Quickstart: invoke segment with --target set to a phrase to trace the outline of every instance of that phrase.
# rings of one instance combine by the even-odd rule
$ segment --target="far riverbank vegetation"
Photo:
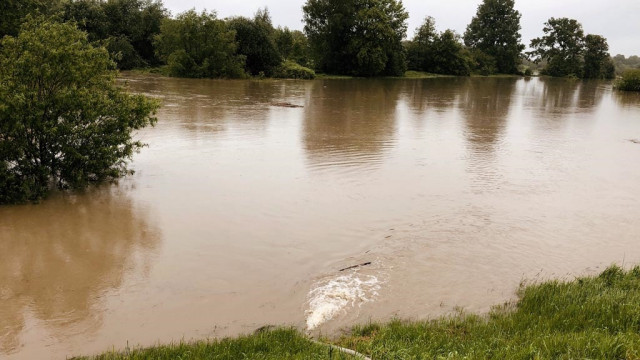
[[[519,300],[495,307],[486,315],[460,313],[427,321],[406,321],[396,320],[386,323],[372,323],[354,327],[347,333],[333,340],[324,339],[325,346],[293,329],[258,330],[254,334],[230,339],[161,345],[149,348],[106,353],[93,358],[98,359],[331,359],[508,359],[636,359],[640,357],[640,266],[627,271],[614,265],[596,276],[575,278],[570,280],[550,280],[521,286],[518,292]],[[362,356],[346,354],[343,349],[353,350]]]
[[[450,29],[437,30],[436,19],[427,15],[412,39],[407,40],[407,20],[409,15],[400,0],[308,0],[303,3],[304,32],[274,25],[267,9],[258,9],[252,18],[234,16],[222,19],[213,11],[189,11],[172,15],[159,0],[5,0],[0,6],[0,36],[15,36],[28,15],[42,15],[60,22],[70,22],[87,33],[89,41],[108,50],[120,70],[142,69],[170,76],[204,78],[229,78],[266,77],[311,79],[317,75],[370,77],[375,76],[405,76],[408,70],[417,73],[460,76],[506,74],[525,76],[536,74],[563,77],[610,79],[626,70],[640,67],[637,56],[610,56],[606,37],[586,33],[576,19],[550,17],[542,29],[543,36],[532,40],[527,53],[521,41],[520,26],[521,13],[514,8],[515,0],[483,0],[462,35]]]

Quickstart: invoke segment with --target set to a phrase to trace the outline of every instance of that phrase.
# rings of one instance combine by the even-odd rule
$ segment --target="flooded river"
[[[493,305],[513,299],[520,282],[592,274],[611,264],[640,264],[640,143],[640,99],[639,95],[613,92],[610,83],[546,79],[472,78],[282,81],[228,81],[175,79],[125,74],[129,89],[162,99],[158,124],[137,134],[148,146],[133,158],[135,174],[117,183],[74,194],[55,194],[38,205],[0,206],[0,359],[57,359],[129,346],[248,333],[265,324],[292,325],[311,333],[334,334],[352,323],[393,318],[425,319],[458,310],[485,312]]]

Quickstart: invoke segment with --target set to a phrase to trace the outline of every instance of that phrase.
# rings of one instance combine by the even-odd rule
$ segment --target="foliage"
[[[414,70],[438,74],[467,76],[470,75],[470,55],[463,47],[457,34],[451,30],[447,30],[441,33],[437,33],[435,26],[435,20],[431,17],[426,17],[422,25],[416,29],[416,34],[413,40],[406,43],[409,69]]]
[[[244,57],[236,54],[237,44],[235,40],[235,32],[229,28],[224,21],[217,19],[215,13],[203,12],[199,14],[193,9],[178,15],[176,19],[165,19],[161,27],[161,33],[156,36],[155,43],[158,56],[168,64],[169,74],[173,76],[190,77],[198,78],[203,77],[216,78],[220,77],[235,78],[241,78],[245,76],[244,67]]]
[[[126,353],[106,353],[91,359],[100,360],[110,360],[125,359],[129,360],[154,359],[158,360],[191,359],[195,360],[200,359],[223,360],[249,359],[272,360],[288,359],[295,360],[331,359],[335,360],[360,359],[355,356],[349,355],[327,346],[312,342],[293,329],[277,329],[271,330],[258,331],[252,335],[242,336],[236,339],[227,339],[197,342],[193,343],[181,343],[144,349],[137,349]],[[74,358],[79,360],[84,358]]]
[[[305,27],[305,32],[309,40],[317,69],[321,71],[336,74],[364,76],[391,75],[401,76],[406,69],[406,58],[401,41],[405,37],[407,14],[400,0],[308,0],[303,7]]]
[[[493,56],[489,55],[478,49],[471,49],[470,52],[472,68],[476,73],[482,75],[487,76],[498,72],[496,60]]]
[[[583,74],[584,78],[603,79],[611,79],[615,77],[615,73],[613,63],[608,52],[609,48],[607,41],[603,36],[588,34],[585,38],[584,67]]]
[[[555,18],[551,17],[545,24],[543,31],[545,36],[531,40],[531,46],[534,50],[530,53],[536,62],[543,60],[549,61],[547,65],[541,72],[546,75],[557,76],[571,76],[582,77],[583,73],[584,33],[581,24],[574,19],[564,18]]]
[[[460,314],[431,321],[409,322],[394,321],[388,324],[372,324],[356,327],[350,336],[343,337],[339,344],[366,354],[375,359],[431,359],[442,358],[465,359],[636,359],[640,357],[640,266],[626,272],[613,265],[598,276],[579,278],[569,282],[554,280],[527,286],[521,289],[519,301],[514,305],[507,305],[494,308],[487,318],[474,315]]]
[[[634,55],[627,58],[624,55],[618,54],[612,58],[615,68],[616,74],[621,74],[625,71],[631,69],[640,69],[640,56]]]
[[[521,55],[525,47],[520,43],[521,39],[520,31],[521,29],[520,22],[521,14],[513,8],[515,4],[514,0],[485,0],[478,7],[476,15],[473,17],[464,34],[464,42],[466,46],[472,49],[479,50],[495,59],[496,69],[499,73],[513,74],[517,73]],[[485,66],[483,70],[487,70],[490,68]]]
[[[290,31],[287,27],[283,28],[279,27],[275,30],[274,37],[277,49],[283,59],[287,60],[291,60],[301,65],[308,67],[312,67],[313,62],[311,58],[309,43],[305,34],[298,30]]]
[[[230,29],[235,31],[238,45],[237,52],[246,58],[245,67],[248,74],[255,75],[262,73],[268,75],[272,74],[274,68],[282,62],[282,58],[278,52],[274,37],[275,30],[272,25],[268,11],[265,9],[257,12],[254,19],[250,19],[242,17],[237,17],[227,20],[227,24]]]
[[[153,39],[159,33],[162,21],[169,15],[160,0],[110,0],[106,1],[94,0],[76,0],[65,2],[63,10],[63,15],[66,20],[76,21],[82,29],[88,32],[90,41],[107,40],[107,48],[115,54],[123,52],[118,61],[118,68],[125,69],[145,65],[155,66],[160,64],[160,59],[156,56],[153,45]],[[132,47],[135,53],[128,52]]]
[[[0,46],[0,174],[0,203],[7,203],[38,200],[44,196],[52,186],[77,189],[92,183],[116,178],[127,173],[126,159],[144,145],[132,140],[131,131],[154,123],[155,119],[150,114],[155,111],[157,104],[140,95],[129,95],[116,86],[113,65],[105,48],[95,48],[88,42],[86,34],[71,24],[61,24],[39,18],[26,21],[17,37],[5,37]]]
[[[60,0],[0,0],[0,39],[6,35],[15,36],[18,34],[21,24],[27,15],[34,14],[48,15],[54,13],[60,5]]]
[[[620,79],[616,83],[616,88],[621,90],[628,91],[640,91],[640,69],[631,69],[625,71],[622,75]]]
[[[311,69],[300,65],[292,61],[286,60],[280,66],[276,68],[273,74],[273,77],[278,78],[301,79],[315,79],[315,72]]]

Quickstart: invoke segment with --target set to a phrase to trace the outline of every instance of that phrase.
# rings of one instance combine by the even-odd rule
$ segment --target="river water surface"
[[[592,274],[611,264],[640,264],[640,142],[640,105],[640,95],[614,92],[610,83],[545,79],[471,78],[285,81],[187,80],[126,74],[129,89],[161,99],[158,124],[136,134],[149,145],[133,158],[134,175],[114,184],[75,194],[55,194],[40,204],[0,207],[0,359],[62,358],[139,345],[249,333],[266,324],[292,325],[311,333],[333,334],[352,323],[393,318],[425,319],[458,310],[485,312],[493,305],[514,299],[520,282]],[[370,264],[341,271],[348,266]]]

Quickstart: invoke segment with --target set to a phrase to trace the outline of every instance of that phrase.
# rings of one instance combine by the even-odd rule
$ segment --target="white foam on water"
[[[306,321],[308,330],[313,330],[321,324],[331,319],[339,313],[346,312],[348,306],[354,307],[359,306],[374,299],[378,294],[380,287],[380,281],[376,276],[370,275],[362,275],[355,272],[350,273],[350,274],[318,281],[309,293],[308,298],[309,309],[306,311],[307,317]]]

